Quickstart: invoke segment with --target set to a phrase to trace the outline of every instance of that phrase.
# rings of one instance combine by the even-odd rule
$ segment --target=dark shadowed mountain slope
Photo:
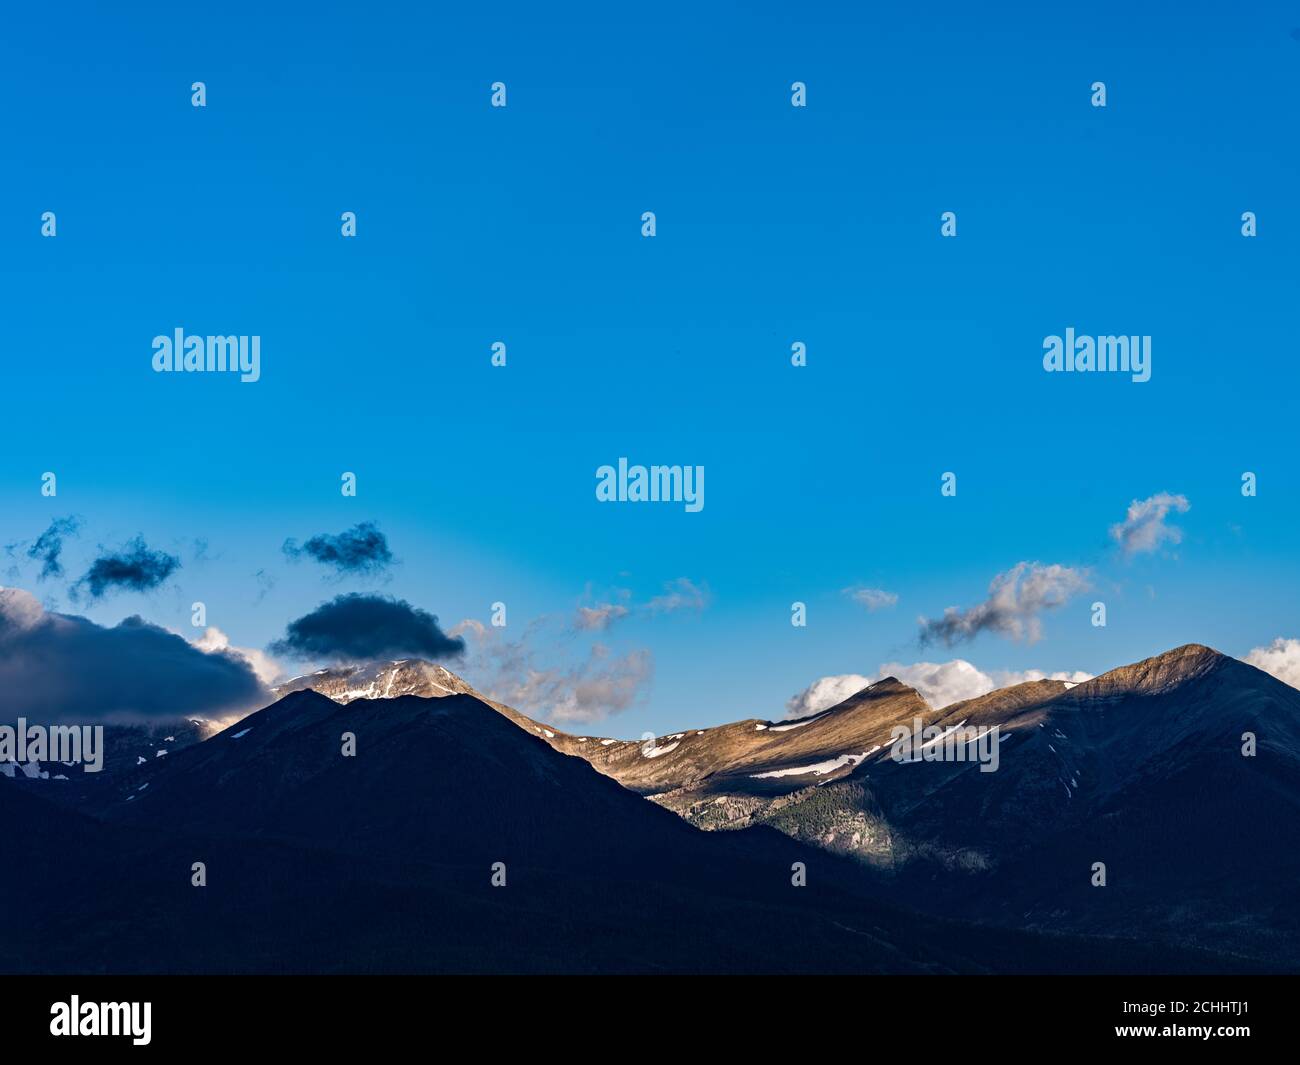
[[[106,780],[105,822],[95,823],[0,780],[0,811],[38,829],[24,841],[41,876],[22,879],[5,902],[32,916],[6,945],[0,960],[17,971],[229,971],[882,972],[1232,969],[1233,959],[1117,941],[1098,942],[975,928],[882,905],[870,897],[857,866],[765,830],[705,834],[525,732],[471,696],[354,701],[346,706],[300,691],[198,745]],[[805,862],[809,886],[791,886],[791,864]],[[491,886],[493,862],[506,863],[506,887]],[[205,863],[207,886],[190,885],[194,862]],[[356,736],[356,758],[340,754],[345,731]],[[75,856],[64,850],[64,823],[74,825]]]
[[[86,787],[97,790],[96,775],[117,773],[155,759],[168,757],[176,751],[202,740],[218,731],[220,726],[204,720],[191,719],[175,721],[129,724],[115,723],[104,725],[101,764],[97,774],[87,774],[82,765],[52,761],[35,761],[22,764],[0,763],[0,776],[19,781],[32,788],[39,788],[44,797],[74,805],[79,802]],[[2,722],[13,725],[13,720]]]
[[[974,763],[881,761],[865,768],[857,779],[868,784],[904,834],[940,846],[944,851],[981,850],[992,863],[1037,844],[1043,833],[1094,820],[1106,808],[1150,800],[1174,785],[1181,798],[1199,803],[1201,796],[1185,793],[1188,777],[1231,778],[1240,797],[1256,796],[1262,783],[1268,780],[1284,810],[1300,800],[1300,692],[1255,668],[1194,644],[1108,673],[1063,691],[1033,693],[1026,684],[945,708],[934,723],[943,728],[997,725],[1003,735],[997,772],[981,773]],[[1243,758],[1243,733],[1257,735],[1258,755]],[[1216,795],[1215,803],[1236,803],[1232,795]]]
[[[1300,969],[1300,937],[1294,891],[1300,876],[1300,692],[1253,667],[1194,644],[1117,670],[1064,691],[1030,692],[1026,684],[943,710],[938,726],[997,725],[1003,735],[997,772],[981,773],[974,763],[871,761],[847,780],[805,791],[765,821],[793,836],[860,855],[899,872],[899,897],[931,899],[944,911],[1019,926],[1115,935],[1141,928],[1170,942],[1240,951]],[[1106,887],[1093,887],[1094,863],[1105,863]],[[835,830],[858,819],[860,839]],[[1255,736],[1256,754],[1243,756],[1246,733]]]
[[[1100,968],[1124,969],[1217,951],[1212,967],[1300,968],[1294,887],[1300,870],[1300,692],[1243,663],[1192,644],[1074,686],[1048,680],[1019,685],[936,711],[895,680],[882,681],[823,713],[793,722],[747,721],[635,742],[566,734],[477,696],[457,678],[399,663],[372,676],[340,678],[339,703],[303,688],[210,740],[84,786],[80,809],[106,818],[105,834],[126,841],[111,862],[116,880],[151,899],[155,862],[182,863],[185,889],[172,903],[190,908],[187,856],[197,847],[229,864],[224,882],[267,896],[266,919],[288,902],[285,875],[318,885],[312,898],[338,898],[340,869],[359,898],[450,895],[447,914],[462,905],[534,928],[508,948],[521,965],[566,969],[554,921],[605,929],[582,960],[593,969],[671,967],[800,971],[986,967],[1041,971],[1089,969],[1097,936],[1107,942]],[[984,774],[974,762],[892,759],[891,732],[919,720],[924,727],[998,727],[998,769]],[[375,967],[473,968],[473,956],[417,949],[375,913],[355,935],[376,951]],[[710,963],[663,940],[655,947],[629,933],[627,921],[663,921],[671,899],[673,920],[709,944]],[[866,954],[849,949],[828,927],[863,928],[875,928]],[[698,825],[743,830],[704,834],[615,783],[616,779]],[[970,928],[944,924],[947,917],[999,926],[974,948]],[[789,887],[793,861],[807,863],[816,890]],[[406,687],[441,697],[372,699],[360,695]],[[1041,969],[1042,945],[1073,935],[1069,960],[1058,949]],[[489,867],[506,862],[510,887],[489,889]],[[152,919],[175,938],[174,914],[162,903]],[[1043,933],[1019,940],[1014,961],[1006,953],[1012,928]],[[929,916],[914,919],[871,900],[882,897]],[[339,754],[345,731],[356,734],[356,758]],[[1255,736],[1255,756],[1242,756],[1244,733]],[[1105,863],[1106,886],[1092,886],[1097,863]],[[13,792],[39,791],[33,781],[14,780]],[[307,957],[296,940],[280,960]],[[315,903],[299,899],[294,915],[310,914]],[[1132,937],[1155,940],[1134,955]]]
[[[652,853],[665,862],[687,861],[702,838],[677,818],[638,799],[579,760],[563,757],[470,695],[355,701],[342,705],[312,691],[300,691],[248,717],[204,743],[120,781],[103,813],[111,820],[167,833],[193,832],[296,843],[367,856],[424,856],[484,867],[494,861],[545,866],[638,866]],[[346,734],[355,737],[355,756],[343,755]]]

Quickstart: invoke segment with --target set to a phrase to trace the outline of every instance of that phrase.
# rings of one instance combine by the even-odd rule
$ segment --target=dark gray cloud
[[[64,544],[64,538],[76,535],[82,524],[81,519],[74,516],[64,518],[54,519],[49,526],[27,549],[26,554],[28,558],[42,563],[39,579],[62,576],[64,572],[61,557]]]
[[[246,660],[230,653],[204,653],[183,638],[134,616],[106,628],[83,617],[46,611],[31,594],[15,588],[0,588],[0,721],[23,716],[40,722],[70,722],[197,717],[217,718],[254,709],[273,701]]]
[[[335,597],[308,614],[289,623],[285,637],[271,645],[272,653],[291,657],[354,661],[384,658],[420,657],[432,660],[459,656],[465,649],[464,639],[449,636],[441,629],[435,616],[402,600],[385,596],[352,593]]]
[[[287,539],[283,546],[283,552],[293,560],[306,556],[324,565],[332,567],[342,574],[366,574],[380,572],[392,563],[393,557],[384,534],[380,532],[374,522],[363,522],[339,534],[317,534],[300,547],[294,539]]]
[[[74,592],[86,589],[92,599],[99,599],[112,590],[146,591],[162,585],[181,565],[179,558],[164,552],[150,549],[141,536],[137,536],[119,551],[107,553],[96,559],[74,588]]]
[[[942,617],[937,619],[919,618],[919,642],[922,647],[941,642],[948,647],[972,640],[982,632],[991,632],[1009,639],[1034,642],[1043,636],[1040,614],[1063,606],[1073,595],[1088,588],[1087,571],[1056,564],[1023,561],[992,579],[986,601],[966,609],[947,608]]]

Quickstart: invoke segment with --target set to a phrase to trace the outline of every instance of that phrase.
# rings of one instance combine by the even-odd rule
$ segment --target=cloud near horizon
[[[268,647],[271,654],[298,659],[320,659],[334,661],[361,661],[388,658],[420,657],[432,660],[456,658],[465,651],[465,640],[447,634],[440,628],[437,617],[400,599],[378,595],[351,593],[338,596],[288,624],[285,636]]]
[[[208,626],[199,639],[191,641],[193,646],[206,653],[221,652],[244,660],[254,672],[260,681],[268,687],[285,676],[285,670],[267,653],[257,649],[234,646],[225,632],[214,626]]]
[[[1250,651],[1242,660],[1266,672],[1290,686],[1300,689],[1300,639],[1278,637],[1265,647],[1258,647]]]
[[[1184,495],[1160,492],[1144,500],[1133,500],[1128,507],[1124,521],[1111,526],[1110,535],[1117,543],[1125,556],[1130,558],[1138,554],[1156,551],[1163,543],[1178,544],[1182,539],[1182,530],[1165,522],[1170,512],[1185,513],[1190,509],[1190,503]]]
[[[653,676],[654,665],[652,653],[646,649],[636,649],[617,656],[604,644],[593,644],[586,659],[570,667],[530,672],[523,683],[515,688],[522,704],[548,708],[550,721],[557,724],[587,724],[621,712],[634,705]]]
[[[1080,671],[1046,672],[1034,669],[1022,671],[999,670],[986,673],[964,659],[955,659],[942,663],[920,662],[909,664],[894,662],[882,664],[876,674],[869,677],[856,674],[833,675],[821,678],[786,702],[786,718],[799,718],[830,708],[868,686],[890,675],[917,690],[932,708],[941,709],[951,704],[983,695],[998,689],[1029,681],[1048,679],[1078,683],[1091,679],[1093,675]]]
[[[634,649],[620,655],[599,642],[592,645],[584,658],[538,667],[538,642],[544,637],[549,618],[539,618],[529,624],[518,639],[507,640],[502,629],[486,626],[475,619],[464,620],[450,631],[455,635],[468,635],[473,643],[463,676],[492,699],[556,725],[588,724],[623,712],[640,702],[646,695],[654,674],[654,659],[649,649]],[[557,646],[545,652],[550,663],[559,652]]]
[[[99,625],[84,617],[48,612],[32,594],[16,588],[0,588],[0,721],[22,716],[41,722],[88,722],[178,719],[188,717],[218,718],[254,710],[271,702],[270,696],[247,660],[220,650],[206,651],[180,636],[132,615],[111,628]]]
[[[1089,588],[1088,571],[1055,564],[1046,566],[1038,562],[1021,561],[1010,569],[994,577],[989,586],[989,594],[984,602],[964,610],[954,607],[947,608],[940,619],[919,618],[918,640],[922,648],[938,641],[949,647],[972,640],[982,632],[990,632],[1010,639],[1034,642],[1042,637],[1041,613],[1063,606],[1072,596]]]
[[[363,575],[383,572],[394,560],[387,539],[374,522],[368,520],[338,534],[316,534],[299,547],[295,539],[286,539],[282,547],[283,553],[293,561],[305,556],[323,565],[331,567],[343,575]]]

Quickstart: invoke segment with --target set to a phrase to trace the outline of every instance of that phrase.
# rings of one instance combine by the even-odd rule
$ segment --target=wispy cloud
[[[624,711],[634,705],[644,693],[653,675],[653,656],[648,649],[635,649],[618,656],[601,644],[593,644],[585,660],[564,668],[530,672],[515,693],[520,706],[532,706],[549,713],[549,720],[560,725],[590,723]]]
[[[82,525],[81,519],[74,516],[64,518],[54,519],[46,530],[27,548],[26,555],[29,559],[41,562],[42,567],[37,579],[43,580],[64,575],[64,569],[61,559],[65,537],[76,536]]]
[[[697,583],[685,576],[666,583],[662,593],[639,605],[631,602],[631,591],[619,589],[616,596],[623,602],[604,601],[577,607],[572,624],[574,629],[581,632],[605,632],[618,622],[635,615],[654,616],[689,611],[700,612],[707,608],[712,598],[707,586]]]
[[[650,651],[639,647],[620,654],[601,643],[594,643],[581,658],[558,661],[561,651],[549,618],[539,618],[530,623],[516,639],[506,638],[504,630],[486,626],[472,618],[452,628],[452,635],[463,635],[472,642],[464,673],[474,686],[493,699],[560,726],[592,723],[625,711],[645,698],[653,678],[654,660]]]
[[[593,607],[582,606],[578,607],[574,621],[574,627],[580,631],[604,631],[616,622],[628,616],[631,611],[624,605],[611,603],[603,603]]]
[[[253,605],[259,605],[276,586],[276,578],[264,569],[260,569],[252,575],[258,589]]]
[[[897,594],[882,589],[863,586],[855,586],[843,589],[842,593],[871,612],[896,605],[899,598]]]
[[[698,585],[688,578],[680,577],[665,586],[664,593],[649,600],[646,609],[653,614],[671,613],[684,610],[703,611],[710,603],[712,598],[707,586]]]

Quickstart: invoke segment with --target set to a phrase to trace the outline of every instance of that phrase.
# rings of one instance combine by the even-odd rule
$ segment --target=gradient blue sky
[[[782,712],[785,700],[823,674],[872,673],[881,662],[967,658],[983,669],[1103,670],[1193,640],[1236,654],[1299,631],[1295,441],[1300,55],[1295,5],[1185,5],[1144,15],[1127,5],[909,5],[878,11],[847,4],[412,5],[51,6],[11,13],[0,51],[0,263],[4,293],[6,403],[0,425],[0,545],[35,538],[54,516],[79,514],[87,525],[66,550],[69,575],[137,533],[185,563],[167,587],[75,609],[107,625],[131,613],[187,632],[192,600],[238,645],[261,648],[329,595],[376,587],[436,613],[448,627],[506,601],[512,638],[537,616],[560,618],[620,587],[643,603],[681,576],[710,589],[707,609],[633,617],[599,637],[617,655],[648,648],[655,672],[636,705],[591,731],[623,734]],[[917,647],[917,617],[982,601],[991,578],[1022,560],[1090,567],[1094,589],[1044,617],[1045,638],[1029,645],[988,634],[957,648]],[[318,568],[284,559],[281,542],[377,520],[401,561],[387,582],[327,582]],[[151,373],[151,338],[176,329],[262,336],[261,382]],[[594,470],[619,458],[706,466],[706,509],[597,504]],[[1042,338],[1066,330],[1153,336],[1153,380],[1043,373]],[[1107,534],[1130,502],[1165,490],[1188,497],[1181,544],[1125,560]],[[6,558],[0,578],[69,611],[66,587]],[[541,666],[583,658],[593,636],[568,634],[537,646]],[[857,583],[897,593],[898,605],[869,613],[841,593]],[[957,212],[959,237],[940,239],[939,215]],[[359,474],[358,498],[339,496],[341,471]],[[39,495],[44,470],[59,473],[58,499]],[[1241,471],[1259,474],[1258,498],[1240,496]],[[808,603],[807,629],[789,625],[791,601]],[[41,212],[57,212],[58,238],[40,237]],[[358,213],[359,236],[339,236],[342,211]],[[1089,603],[1108,603],[1108,627],[1089,624]],[[939,476],[958,473],[958,497],[940,498]],[[808,107],[790,107],[792,81],[808,83]],[[1092,81],[1107,82],[1108,107],[1089,106]],[[808,344],[809,366],[789,366],[792,341]],[[508,84],[509,107],[488,106],[495,80]],[[488,365],[495,340],[509,345],[508,368]],[[190,107],[192,81],[207,83],[208,107]],[[1258,238],[1239,235],[1245,210],[1259,215]],[[645,210],[657,212],[658,236],[639,236]],[[263,599],[252,575],[263,568],[277,579]]]

